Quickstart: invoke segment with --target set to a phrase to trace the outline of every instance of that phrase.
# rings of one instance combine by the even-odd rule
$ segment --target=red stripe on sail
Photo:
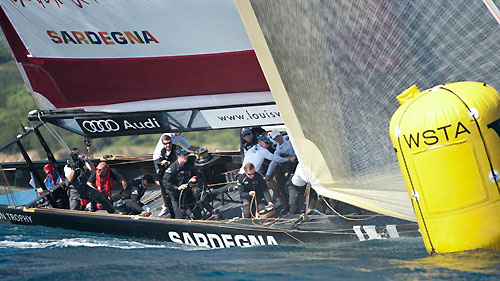
[[[270,91],[253,50],[215,54],[146,58],[96,59],[65,59],[27,58],[32,63],[24,63],[24,68],[34,91],[42,94],[58,108],[100,105],[166,98],[233,93]]]

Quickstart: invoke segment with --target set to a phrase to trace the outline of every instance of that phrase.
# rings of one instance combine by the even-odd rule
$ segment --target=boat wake
[[[99,248],[109,248],[130,250],[137,249],[169,249],[185,251],[211,250],[209,248],[152,240],[114,237],[103,234],[97,234],[87,235],[79,233],[75,231],[63,230],[55,230],[51,228],[41,227],[28,227],[22,226],[0,225],[0,249],[17,249],[74,248],[80,247]],[[13,232],[18,234],[12,235]]]
[[[26,241],[26,239],[21,236],[12,236],[0,241],[0,248],[20,248],[24,249],[29,248],[35,249],[40,248],[57,248],[80,247],[104,247],[126,249],[160,248],[175,248],[170,245],[164,244],[152,244],[134,241],[130,241],[121,239],[111,239],[87,238],[79,237],[75,238],[53,239],[44,239],[37,241]]]

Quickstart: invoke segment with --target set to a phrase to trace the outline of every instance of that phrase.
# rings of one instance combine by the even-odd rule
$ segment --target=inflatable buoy
[[[427,250],[431,253],[439,253],[468,250],[480,248],[500,249],[500,185],[499,181],[500,161],[500,97],[497,91],[487,84],[475,82],[456,82],[442,85],[420,92],[415,85],[398,96],[401,105],[391,119],[390,134],[419,225]]]

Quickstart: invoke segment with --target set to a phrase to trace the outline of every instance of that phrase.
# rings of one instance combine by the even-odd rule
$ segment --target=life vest
[[[103,193],[109,198],[111,198],[112,191],[113,185],[113,180],[111,177],[111,171],[108,164],[106,167],[107,172],[105,176],[101,177],[97,171],[96,174],[96,185],[98,190]]]
[[[52,189],[58,184],[61,182],[61,178],[60,175],[55,169],[51,161],[49,164],[45,165],[43,169],[47,175],[48,172],[51,183],[45,183],[46,187],[50,189]],[[59,188],[65,191],[67,191],[67,187],[65,185],[61,185]]]
[[[57,176],[55,172],[54,167],[53,168],[52,163],[49,162],[49,164],[46,164],[43,169],[44,169],[45,173],[49,173],[51,179],[54,187],[56,184]]]

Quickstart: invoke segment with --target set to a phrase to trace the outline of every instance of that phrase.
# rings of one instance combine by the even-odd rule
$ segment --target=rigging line
[[[15,201],[15,205],[17,205],[17,201],[16,197],[15,197],[13,192],[12,187],[15,187],[17,183],[18,175],[18,170],[16,167],[15,172],[14,183],[10,189],[11,189],[13,200]]]
[[[446,88],[442,88],[445,90],[449,92],[458,98],[464,105],[467,109],[470,114],[468,115],[473,118],[474,121],[479,134],[488,160],[488,163],[490,167],[490,171],[492,175],[494,178],[497,189],[500,195],[500,188],[498,182],[499,180],[495,173],[491,158],[482,133],[481,129],[477,120],[475,114],[473,114],[469,107],[461,97],[457,94],[451,90]],[[487,84],[483,84],[484,87]]]
[[[221,175],[230,173],[235,172],[241,170],[239,169],[235,169],[233,170],[227,171],[220,174]]]
[[[5,191],[6,196],[8,205],[10,205],[9,193],[8,188],[8,184],[5,183],[3,186]],[[4,172],[2,167],[0,164],[0,170],[2,173],[3,175],[4,173]]]
[[[411,199],[412,205],[415,209],[413,202],[416,202],[417,207],[425,229],[429,243],[431,247],[431,253],[436,253],[435,249],[432,242],[428,229],[418,198],[419,197],[414,194],[418,194],[414,186],[413,182],[404,153],[402,148],[400,134],[401,136],[401,131],[400,127],[403,117],[410,106],[408,106],[401,115],[397,128],[399,128],[399,132],[397,133],[397,137],[399,149],[405,168],[412,190],[412,196],[409,197],[413,199],[412,201]],[[420,93],[420,95],[414,98],[411,102],[413,103],[424,95]]]
[[[343,215],[338,212],[326,201],[324,197],[322,199],[324,202],[330,209],[332,211],[340,217],[347,220],[356,221],[363,221],[371,219],[376,217],[380,214],[376,214],[372,216],[365,218],[350,218]]]
[[[212,184],[208,184],[207,187],[212,187],[222,185],[232,184],[238,182],[236,181],[232,181],[230,182],[216,183]]]
[[[412,195],[413,201],[415,201],[423,223],[431,248],[431,253],[436,253],[435,249],[432,242],[428,229],[418,198],[418,196],[414,196],[414,194],[418,194],[415,189],[411,175],[409,171],[408,166],[406,159],[402,150],[402,146],[400,141],[400,137],[398,135],[398,143],[401,154],[408,177],[409,180],[412,188]]]
[[[149,160],[136,160],[132,161],[132,160],[130,161],[118,163],[114,163],[110,165],[116,166],[120,165],[133,164],[138,163],[149,162]],[[108,161],[119,160],[121,159],[106,160],[106,159],[102,158],[103,159],[104,159],[104,161]],[[99,160],[100,162],[101,160],[101,159],[100,157]]]
[[[14,175],[15,175],[13,186],[15,187],[17,183],[18,174],[18,170],[16,167],[15,171]]]
[[[286,234],[297,241],[301,243],[305,243],[304,242],[290,234],[290,233],[286,231],[282,232]]]
[[[268,222],[263,224],[265,226],[271,226],[275,224],[279,224],[277,223],[280,218],[279,216],[275,218],[271,218],[267,219],[271,221]]]
[[[255,201],[256,203],[256,200],[255,195],[253,196],[252,197],[250,204],[250,212],[252,219],[256,217],[258,212],[258,206],[256,206],[256,211],[255,216],[252,211],[252,206]],[[253,223],[253,220],[252,221]]]
[[[237,145],[227,144],[229,145],[220,146],[216,146],[216,150],[212,153],[218,153],[220,150],[220,153],[229,152],[238,152],[239,154],[239,147]]]
[[[17,206],[17,201],[14,195],[12,188],[9,183],[4,171],[2,165],[0,165],[0,172],[5,185],[6,197],[9,205],[10,205],[10,201],[9,196],[9,194],[12,198],[13,205]]]
[[[216,153],[215,152],[211,153],[212,156],[227,157],[239,157],[240,155],[227,154],[221,153]]]
[[[9,194],[7,194],[7,198],[10,193],[10,195],[12,199],[13,205],[16,206],[18,205],[16,196],[15,196],[13,188],[9,183],[7,178],[2,168],[2,176],[4,179],[4,181],[9,191]]]
[[[310,206],[310,192],[311,186],[308,182],[306,185],[305,194],[306,199],[305,197],[306,203],[305,201],[306,206],[304,216],[304,220],[308,219],[307,218],[307,215],[310,210],[309,208]]]
[[[492,15],[499,24],[500,24],[500,12],[498,8],[494,3],[492,0],[483,0],[483,2],[486,6]]]
[[[64,141],[60,135],[54,130],[56,129],[51,128],[48,126],[46,124],[41,118],[41,116],[40,112],[38,112],[37,116],[40,121],[47,129],[52,136],[65,148],[66,148],[67,152],[69,152],[71,151],[67,144]]]

